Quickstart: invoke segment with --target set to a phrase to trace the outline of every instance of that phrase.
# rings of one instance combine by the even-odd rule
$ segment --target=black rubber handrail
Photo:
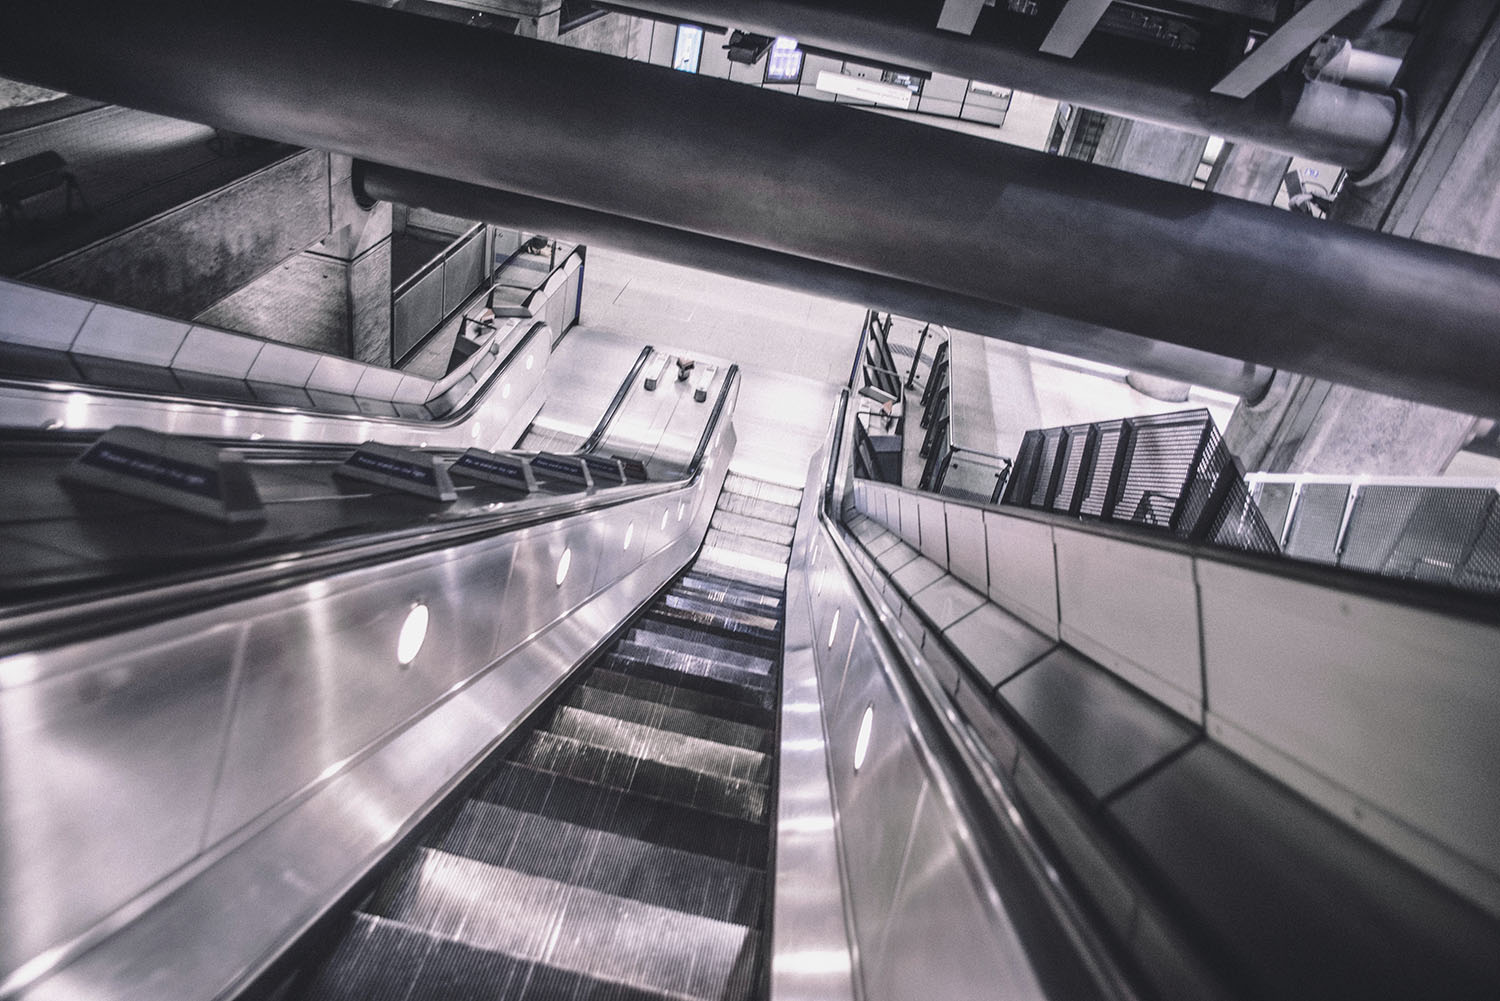
[[[646,361],[655,350],[653,346],[647,345],[642,349],[628,375],[622,382],[618,390],[591,433],[578,448],[579,452],[591,452],[596,449],[610,424],[628,396]]]

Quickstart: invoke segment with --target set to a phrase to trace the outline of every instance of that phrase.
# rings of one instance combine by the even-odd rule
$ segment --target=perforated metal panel
[[[1037,462],[1036,473],[1030,496],[1026,501],[1027,506],[1038,508],[1047,507],[1054,485],[1054,480],[1063,439],[1064,429],[1054,428],[1041,431],[1040,452]]]
[[[1096,436],[1096,447],[1086,471],[1088,482],[1084,495],[1080,500],[1079,513],[1089,517],[1102,517],[1111,482],[1112,472],[1123,436],[1125,420],[1115,420],[1094,425]]]
[[[1343,484],[1304,484],[1299,495],[1285,549],[1286,554],[1297,558],[1331,564],[1337,561],[1336,546],[1350,487]]]
[[[1090,426],[1085,424],[1071,426],[1065,429],[1059,458],[1060,472],[1058,488],[1051,504],[1053,510],[1071,514],[1075,509],[1076,496],[1082,475]]]
[[[1133,418],[1127,422],[1131,428],[1129,460],[1119,490],[1119,498],[1114,514],[1115,519],[1158,527],[1170,527],[1179,501],[1186,490],[1206,427],[1212,424],[1206,409],[1173,414]]]

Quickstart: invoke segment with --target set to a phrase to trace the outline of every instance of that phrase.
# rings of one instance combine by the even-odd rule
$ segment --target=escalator
[[[349,914],[331,950],[297,974],[287,996],[329,1001],[375,998],[746,998],[763,995],[768,963],[769,823],[776,770],[774,756],[785,577],[800,491],[729,474],[703,548],[689,569],[512,741],[464,800],[448,809]]]

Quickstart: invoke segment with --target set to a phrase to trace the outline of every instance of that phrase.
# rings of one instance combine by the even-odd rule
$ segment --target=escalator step
[[[634,677],[670,685],[676,685],[724,699],[741,701],[763,710],[769,710],[774,704],[774,690],[765,676],[700,658],[622,641],[603,660],[600,665],[608,670]]]
[[[768,732],[774,725],[774,718],[772,714],[756,705],[737,700],[725,698],[681,686],[666,684],[610,670],[601,666],[593,669],[585,681],[590,688],[615,693],[633,698],[745,725]]]
[[[794,526],[798,516],[797,508],[742,495],[725,493],[720,496],[716,509],[788,526]]]
[[[716,547],[705,545],[700,551],[693,566],[730,579],[737,583],[754,585],[780,592],[785,589],[785,566]]]
[[[780,617],[778,612],[767,612],[738,607],[730,601],[713,599],[691,591],[685,593],[675,590],[663,596],[656,606],[718,615],[741,626],[772,634],[779,633]]]
[[[785,584],[769,585],[748,584],[708,572],[706,567],[694,567],[679,583],[691,586],[724,589],[736,595],[748,598],[753,596],[757,600],[762,598],[774,601],[779,606],[784,600]]]
[[[774,646],[779,640],[779,623],[771,622],[769,626],[747,622],[739,615],[730,613],[727,609],[709,609],[682,607],[683,602],[663,600],[652,607],[648,615],[653,621],[674,623],[687,628],[700,630],[706,634],[710,640],[724,638]]]
[[[565,998],[576,1001],[662,1001],[662,993],[596,979],[540,964],[523,961],[499,952],[478,949],[450,939],[439,938],[404,923],[358,912],[348,932],[303,996],[310,1001],[487,1001],[494,998]]]
[[[761,821],[766,816],[767,786],[760,782],[732,779],[667,764],[547,731],[537,731],[530,734],[512,759],[518,763],[578,779],[682,804],[705,811],[744,820]]]
[[[789,487],[755,479],[731,472],[726,478],[724,486],[725,492],[748,496],[787,506],[795,507],[801,503],[802,492],[800,488]]]
[[[612,895],[722,921],[747,925],[758,920],[764,873],[700,855],[479,800],[469,800],[448,829],[426,844],[433,849]]]
[[[486,801],[668,847],[720,859],[749,869],[764,866],[768,835],[759,825],[547,771],[509,762],[501,765],[477,796]]]
[[[704,544],[706,548],[714,548],[728,551],[776,565],[784,570],[790,558],[790,546],[767,541],[746,535],[711,527],[706,534]]]
[[[687,914],[423,848],[409,857],[371,902],[370,912],[466,945],[595,979],[684,998],[745,998],[749,992],[758,935],[748,927]],[[528,984],[523,997],[540,997],[537,988]]]
[[[767,729],[747,725],[598,688],[586,683],[574,689],[565,700],[566,704],[586,711],[629,721],[662,730],[764,753],[770,749],[770,734]]]
[[[710,523],[711,527],[780,545],[790,547],[794,534],[793,526],[751,517],[718,508],[713,514]]]
[[[614,718],[568,705],[561,705],[555,710],[547,728],[550,732],[670,767],[686,769],[723,779],[767,783],[770,777],[770,761],[764,753],[715,741],[685,735],[626,720]]]
[[[780,618],[784,601],[778,597],[697,578],[685,577],[677,582],[670,593],[705,601],[713,601],[756,614]]]
[[[627,633],[625,642],[688,655],[763,677],[768,675],[774,663],[772,659],[775,648],[765,643],[708,634],[703,631],[648,615]],[[620,649],[623,644],[617,644],[616,649]]]

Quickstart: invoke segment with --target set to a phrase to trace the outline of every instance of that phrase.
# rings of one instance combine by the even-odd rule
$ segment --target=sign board
[[[457,494],[447,471],[436,454],[373,442],[368,442],[361,446],[334,472],[335,476],[370,483],[439,502],[448,503],[457,499]]]
[[[531,467],[530,456],[510,455],[500,455],[476,448],[470,448],[449,467],[448,471],[451,476],[458,476],[508,488],[528,494],[536,490],[537,482]]]
[[[595,485],[601,486],[618,485],[627,481],[622,465],[618,459],[590,454],[586,454],[581,457],[586,465]]]
[[[265,520],[265,512],[243,456],[209,443],[141,428],[121,426],[107,431],[61,474],[64,481],[135,496],[181,510],[231,523]]]
[[[547,481],[560,482],[583,487],[593,487],[593,482],[586,464],[578,456],[567,456],[546,452],[539,452],[531,460],[531,467],[534,474]]]
[[[827,71],[820,71],[816,81],[816,89],[822,91],[859,100],[869,101],[877,105],[907,110],[911,104],[912,91],[904,86]]]

